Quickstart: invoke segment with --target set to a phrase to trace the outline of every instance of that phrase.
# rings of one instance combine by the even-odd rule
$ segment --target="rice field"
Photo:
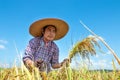
[[[120,80],[120,71],[118,70],[109,71],[107,70],[88,70],[84,68],[77,70],[73,69],[70,67],[63,67],[57,70],[54,70],[52,71],[47,74],[45,72],[39,73],[40,72],[36,69],[38,68],[34,68],[32,72],[29,72],[25,66],[23,64],[22,66],[18,68],[18,67],[15,66],[11,68],[0,69],[0,80]]]

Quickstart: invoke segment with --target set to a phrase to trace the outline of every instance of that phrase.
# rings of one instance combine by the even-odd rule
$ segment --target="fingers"
[[[70,60],[66,58],[66,60],[65,58],[63,62],[67,62],[67,64]]]
[[[40,64],[44,61],[40,60],[37,60],[36,63],[38,64]]]
[[[35,65],[36,67],[40,67],[43,62],[42,60],[37,60],[36,62],[35,60]]]
[[[70,60],[66,58],[66,59],[63,60],[63,62],[61,62],[62,67],[64,65],[66,65],[67,68],[69,66],[69,62]]]
[[[29,59],[27,60],[26,61],[26,65],[29,66],[33,66],[33,61]]]

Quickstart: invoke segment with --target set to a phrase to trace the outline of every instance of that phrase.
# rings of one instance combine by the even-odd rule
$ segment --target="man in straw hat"
[[[23,57],[23,61],[28,68],[30,67],[28,66],[34,65],[38,68],[39,68],[40,71],[47,71],[47,74],[51,69],[51,67],[55,69],[58,68],[60,68],[64,63],[68,62],[68,59],[64,59],[63,62],[59,63],[59,49],[57,45],[52,41],[57,40],[58,40],[64,37],[68,31],[69,29],[68,24],[62,20],[54,18],[47,18],[45,19],[39,20],[35,22],[30,26],[29,31],[32,36],[34,36],[34,38],[30,40],[28,45],[26,49],[25,50],[25,56]]]

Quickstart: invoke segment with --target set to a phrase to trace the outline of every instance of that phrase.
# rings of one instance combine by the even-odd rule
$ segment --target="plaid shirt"
[[[48,44],[46,47],[43,40],[43,37],[36,37],[38,38],[34,38],[30,40],[28,45],[26,49],[25,50],[25,54],[23,58],[23,62],[24,62],[28,59],[30,59],[35,62],[38,60],[42,60],[43,62],[44,63],[38,66],[38,67],[40,71],[45,71],[46,69],[48,73],[51,69],[51,65],[58,63],[60,62],[58,62],[59,58],[59,50],[56,44],[52,41],[48,42]],[[41,67],[42,66],[44,67]]]

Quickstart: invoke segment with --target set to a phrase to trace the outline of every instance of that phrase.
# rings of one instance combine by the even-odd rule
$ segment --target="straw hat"
[[[31,25],[29,29],[30,34],[35,37],[39,37],[42,36],[42,31],[43,27],[45,27],[47,25],[54,25],[55,26],[57,30],[56,35],[54,40],[57,40],[65,36],[69,29],[69,28],[68,24],[64,21],[59,19],[53,18],[46,18],[44,19],[43,19],[36,21],[33,23]]]

